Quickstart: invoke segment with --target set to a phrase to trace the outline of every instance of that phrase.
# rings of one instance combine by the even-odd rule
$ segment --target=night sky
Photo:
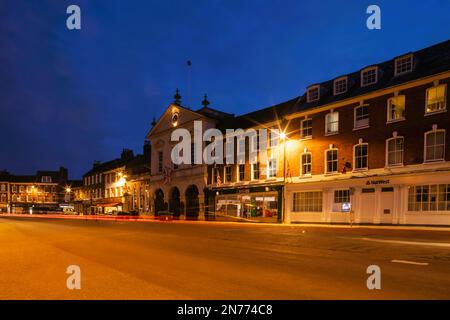
[[[171,101],[176,87],[180,88],[183,104],[198,109],[206,92],[213,107],[230,113],[241,114],[279,103],[304,93],[306,85],[327,80],[378,62],[446,40],[450,38],[450,1],[273,1],[253,0],[128,1],[98,0],[90,1],[0,0],[0,168],[18,174],[32,173],[39,169],[52,170],[66,165],[72,178],[78,178],[91,167],[94,160],[106,161],[118,157],[124,147],[139,153],[153,117],[158,118]],[[82,13],[82,28],[79,32],[66,29],[66,7],[71,4],[80,5]],[[371,4],[380,5],[382,15],[382,30],[366,29],[366,7]],[[190,77],[186,60],[192,60]]]

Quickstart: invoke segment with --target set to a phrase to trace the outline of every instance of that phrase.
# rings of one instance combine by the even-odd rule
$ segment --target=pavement
[[[31,218],[0,216],[0,299],[450,299],[450,232],[446,229],[411,229],[382,228],[287,225],[280,227],[276,225],[233,223],[164,222],[132,223],[134,222]],[[69,290],[65,284],[69,276],[66,272],[69,265],[78,265],[81,271],[81,290]],[[367,267],[377,264],[381,271],[381,289],[369,290],[366,284],[368,276]]]

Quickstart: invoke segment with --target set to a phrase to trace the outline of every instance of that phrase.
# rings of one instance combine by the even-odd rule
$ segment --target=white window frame
[[[361,87],[364,87],[372,85],[377,83],[378,81],[378,66],[370,66],[372,67],[368,67],[361,70],[360,77],[360,83]],[[375,81],[370,83],[364,83],[364,74],[369,72],[375,70]]]
[[[359,142],[359,143],[353,146],[353,160],[354,166],[353,171],[367,171],[369,167],[369,144],[366,142]],[[367,166],[363,168],[358,168],[356,167],[357,163],[356,158],[356,148],[363,145],[367,145],[367,154],[366,156],[367,160],[366,162]]]
[[[355,107],[354,110],[354,130],[363,129],[370,127],[370,117],[369,104],[360,104],[360,105]],[[358,120],[356,119],[357,115],[356,114],[358,109],[362,109],[360,108],[367,108],[368,112],[367,113],[367,118],[362,119]]]
[[[256,162],[251,164],[251,179],[252,181],[259,180],[260,180],[261,176],[261,169],[260,162]],[[255,178],[254,174],[255,170],[254,169],[254,165],[258,165],[258,170],[259,174],[258,178]]]
[[[273,179],[277,177],[278,166],[278,162],[276,157],[270,157],[267,161],[267,179]],[[270,163],[271,165],[271,161],[275,161],[275,168],[271,168]],[[272,170],[274,170],[275,174],[273,177],[271,174]]]
[[[405,137],[396,135],[386,140],[386,146],[385,165],[387,168],[396,167],[400,167],[404,165],[404,155],[405,149],[404,138]],[[389,152],[390,154],[389,147],[389,142],[397,139],[401,139],[402,141],[402,147],[403,145],[401,152],[401,163],[397,162],[398,163],[390,164],[389,161]],[[392,152],[398,152],[398,150],[396,150]]]
[[[312,137],[312,119],[310,118],[306,118],[301,121],[300,130],[301,136],[301,140],[305,140],[313,138]],[[311,134],[309,135],[303,135],[305,127],[304,128],[304,123],[308,121],[311,122],[311,126],[309,127],[311,132]]]
[[[334,135],[339,133],[339,112],[337,111],[331,111],[325,115],[325,136]],[[333,123],[337,123],[337,130],[335,131],[329,131],[329,126],[330,128]],[[333,114],[337,114],[337,121],[330,122],[329,119]]]
[[[446,139],[446,130],[444,129],[438,129],[434,126],[433,125],[433,129],[424,133],[424,163],[432,163],[441,162],[445,161],[445,157]],[[443,147],[443,155],[441,159],[437,159],[427,160],[427,136],[430,134],[435,134],[439,132],[442,132],[443,134],[444,139],[442,147]],[[436,145],[434,145],[434,148],[436,148]]]
[[[435,84],[435,85],[426,89],[425,104],[425,115],[431,115],[440,113],[448,111],[447,110],[447,84]],[[428,107],[428,99],[429,91],[432,89],[438,89],[436,88],[440,86],[444,86],[444,87],[443,108],[438,110],[431,111],[427,111]]]
[[[232,166],[230,165],[225,165],[224,168],[224,182],[222,183],[231,183],[233,178],[232,177]],[[227,169],[230,169],[231,173],[230,171],[230,179],[227,178]]]
[[[324,209],[323,200],[324,199],[322,190],[313,190],[309,191],[301,191],[292,193],[291,211],[297,213],[322,213]]]
[[[308,151],[307,152],[303,152],[300,156],[300,176],[305,177],[311,177],[312,175],[312,153]],[[309,173],[304,173],[304,170],[303,170],[305,163],[303,163],[303,156],[309,154],[310,156],[310,163],[311,169]]]
[[[395,73],[394,71],[395,76],[396,76],[408,73],[412,71],[414,66],[414,59],[413,54],[407,54],[396,58],[394,62],[394,67]],[[398,66],[399,68],[400,61],[405,61],[406,59],[410,59],[410,62],[403,62],[406,64],[410,63],[411,66],[410,69],[403,71],[398,72]]]
[[[388,98],[387,103],[387,123],[392,123],[401,121],[405,120],[406,108],[406,96],[404,95],[396,95],[393,97]],[[403,98],[405,102],[404,108],[404,112],[403,116],[400,117],[395,119],[391,118],[392,101],[395,99],[400,98],[398,97],[403,97]]]
[[[316,85],[309,87],[307,90],[307,101],[308,103],[313,102],[320,100],[320,85]],[[313,99],[312,99],[310,95],[313,90],[317,90],[317,98]]]
[[[348,90],[348,78],[347,76],[343,76],[343,77],[338,78],[333,81],[333,93],[334,95],[338,95],[346,93]],[[343,91],[339,91],[338,93],[337,89],[336,91],[338,82],[342,82],[344,81],[345,83],[345,90]]]
[[[324,165],[325,163],[324,173],[327,175],[337,174],[339,171],[338,165],[339,163],[339,153],[338,148],[333,148],[335,147],[324,150]],[[335,159],[336,165],[336,170],[334,171],[328,171],[328,152],[330,152],[331,151],[336,151],[336,161]]]
[[[277,148],[279,144],[279,141],[280,131],[277,126],[269,128],[268,133],[268,149]]]

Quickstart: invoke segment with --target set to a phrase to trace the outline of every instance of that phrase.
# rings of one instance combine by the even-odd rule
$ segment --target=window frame
[[[368,153],[369,148],[369,144],[366,142],[361,142],[353,146],[353,160],[354,166],[353,171],[357,172],[360,171],[367,171],[369,167],[369,151]],[[368,166],[361,168],[357,168],[356,153],[356,148],[359,147],[363,147],[361,146],[366,145],[367,147],[367,153],[365,157],[366,157],[366,165]]]
[[[309,103],[314,102],[320,100],[320,85],[315,85],[308,87],[306,94],[308,104]],[[313,90],[317,90],[317,98],[313,99],[311,99],[310,94]]]
[[[412,53],[411,54],[407,54],[396,58],[394,62],[394,75],[396,76],[401,75],[412,72],[412,71],[414,67],[414,57]],[[398,63],[400,60],[404,60],[406,59],[410,59],[410,62],[411,68],[408,70],[400,72],[398,72]]]
[[[333,82],[333,95],[338,95],[346,93],[348,90],[348,78],[347,76],[343,76],[343,77],[336,78]],[[344,81],[345,81],[345,91],[343,91],[337,92],[336,87],[337,83]]]
[[[403,95],[396,95],[392,97],[388,98],[387,103],[387,115],[386,119],[387,119],[386,123],[393,123],[401,121],[404,121],[406,118],[406,95],[402,94]],[[395,119],[391,118],[391,110],[392,106],[391,101],[394,101],[392,100],[396,99],[400,97],[403,97],[404,101],[404,105],[403,114],[401,117]]]
[[[303,177],[311,177],[312,175],[312,152],[308,151],[304,152],[300,155],[300,176]],[[308,173],[304,173],[304,168],[305,164],[303,160],[303,156],[305,156],[308,155],[310,156],[310,160],[309,167],[310,165],[310,170]]]
[[[336,135],[334,134],[339,134],[339,112],[333,110],[325,115],[325,136]],[[333,114],[337,114],[337,121],[330,122],[329,123],[328,118],[332,116]],[[337,123],[337,130],[335,131],[329,131],[328,128],[332,125],[330,124],[335,124],[333,123]]]
[[[303,140],[312,139],[312,128],[313,130],[312,122],[312,118],[306,118],[302,120],[301,119],[300,128],[300,139]],[[309,122],[311,123],[310,127],[306,127],[306,130],[310,131],[311,133],[310,135],[306,135],[305,137],[304,132],[305,129],[304,124],[305,122]]]
[[[425,116],[437,114],[442,113],[447,111],[447,85],[446,83],[442,83],[440,84],[436,84],[426,89],[425,102]],[[442,109],[438,110],[431,111],[427,111],[428,107],[428,101],[429,91],[432,89],[436,89],[441,86],[445,87],[444,88],[443,105],[444,105]]]
[[[370,117],[369,104],[361,104],[355,107],[354,108],[354,128],[352,129],[356,130],[368,128],[370,127]],[[356,119],[357,115],[357,109],[367,108],[367,117],[359,120]],[[358,126],[357,125],[357,121],[361,121],[366,120],[367,118],[367,123],[364,123]]]
[[[386,139],[385,154],[385,167],[389,168],[396,167],[400,167],[404,166],[404,161],[405,145],[405,141],[404,136],[393,136],[393,137]],[[401,159],[402,159],[401,163],[389,164],[389,142],[397,139],[401,139],[402,141],[402,148]],[[397,150],[393,151],[395,152],[399,151]]]
[[[251,179],[252,181],[259,180],[260,180],[260,176],[261,172],[260,162],[256,162],[251,164]],[[255,178],[255,172],[257,171],[258,172],[258,176],[259,177]],[[255,170],[255,165],[259,166],[258,167],[258,169],[259,170]]]
[[[339,153],[338,148],[332,147],[334,148],[329,148],[325,150],[324,151],[324,174],[327,175],[331,175],[339,173],[338,165],[339,161],[339,157],[338,155]],[[336,158],[335,160],[331,160],[332,162],[336,162],[336,170],[332,171],[328,171],[328,152],[332,152],[330,151],[336,151]]]
[[[363,87],[369,86],[377,83],[378,81],[378,66],[370,66],[361,70],[360,75],[360,86]],[[372,82],[368,83],[364,83],[364,74],[374,70],[375,72],[375,80]]]
[[[277,158],[275,157],[270,157],[267,161],[267,179],[272,179],[277,178],[278,164]],[[271,165],[271,161],[275,161],[275,168],[271,168],[270,163]],[[272,176],[271,173],[273,169],[275,174],[275,175]]]

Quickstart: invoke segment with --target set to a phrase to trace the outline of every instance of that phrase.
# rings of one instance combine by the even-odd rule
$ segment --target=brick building
[[[426,224],[450,225],[450,151],[449,140],[450,120],[448,112],[448,86],[450,82],[450,40],[436,45],[391,59],[307,88],[305,94],[283,103],[238,117],[221,124],[222,129],[230,128],[279,129],[280,135],[269,137],[267,153],[261,157],[233,165],[212,166],[209,170],[208,186],[213,197],[217,213],[264,221],[341,223]],[[248,140],[245,147],[248,154],[249,146]]]

